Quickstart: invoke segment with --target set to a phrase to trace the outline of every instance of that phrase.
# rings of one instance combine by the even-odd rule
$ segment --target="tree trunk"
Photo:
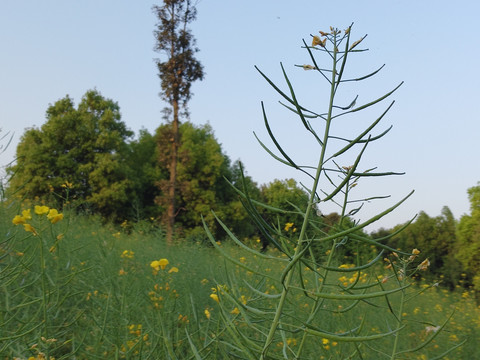
[[[179,138],[179,122],[178,105],[178,101],[173,101],[172,139],[172,146],[170,166],[170,172],[169,189],[168,198],[167,221],[167,230],[166,239],[168,244],[171,244],[173,242],[176,210],[175,207],[176,183],[177,171],[177,157]]]

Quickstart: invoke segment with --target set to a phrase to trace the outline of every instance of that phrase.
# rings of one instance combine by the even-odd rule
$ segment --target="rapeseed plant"
[[[219,340],[218,347],[225,343],[232,354],[246,359],[293,358],[307,358],[318,355],[318,343],[327,353],[335,346],[335,356],[339,358],[378,359],[383,358],[393,360],[424,351],[432,345],[451,317],[441,324],[435,334],[411,345],[409,338],[419,321],[411,322],[406,305],[427,290],[413,288],[412,276],[428,268],[429,260],[425,259],[415,267],[414,262],[421,252],[417,248],[412,251],[391,249],[383,243],[404,229],[407,224],[394,233],[381,239],[372,240],[362,230],[394,210],[410,196],[412,192],[392,206],[363,222],[354,219],[362,209],[363,203],[386,198],[382,196],[352,198],[361,180],[374,177],[402,175],[395,172],[378,172],[375,168],[361,169],[360,164],[368,147],[387,134],[392,127],[378,134],[371,133],[394,104],[393,100],[373,122],[358,131],[357,135],[349,138],[335,132],[337,121],[379,104],[392,95],[403,83],[372,101],[357,106],[358,95],[352,99],[341,99],[339,89],[347,83],[369,79],[378,73],[383,66],[368,74],[347,78],[347,59],[366,50],[360,48],[366,36],[351,42],[351,26],[343,31],[333,27],[312,37],[310,45],[303,41],[303,48],[307,51],[310,63],[298,67],[317,74],[328,83],[329,95],[325,102],[326,110],[310,110],[301,103],[282,63],[281,68],[286,84],[285,92],[257,68],[260,74],[282,98],[281,104],[298,118],[302,129],[308,133],[319,147],[317,164],[305,164],[290,156],[274,135],[263,102],[262,110],[265,127],[276,149],[276,153],[257,138],[261,146],[276,160],[296,170],[312,182],[308,188],[309,200],[307,208],[290,211],[273,208],[250,198],[249,191],[244,179],[242,188],[234,188],[253,222],[275,251],[263,253],[242,243],[213,211],[214,216],[233,242],[257,259],[253,262],[233,256],[220,246],[204,221],[205,230],[213,246],[229,261],[235,265],[236,272],[228,275],[229,285],[225,291],[213,291],[210,295],[218,307],[225,331],[230,337]],[[300,215],[304,219],[302,224],[287,223],[283,226],[267,222],[257,208],[263,208],[274,213]],[[244,271],[243,279],[253,300],[245,304],[236,295],[238,271]],[[336,222],[325,222],[321,210],[326,203],[338,206],[340,213]],[[341,264],[342,251],[348,245],[355,264]],[[385,274],[377,274],[382,257],[386,260]],[[316,54],[325,55],[331,66],[322,65]],[[382,315],[379,323],[373,322],[368,314]],[[230,316],[232,307],[239,310],[233,322]],[[280,275],[269,273],[265,268],[279,269]],[[444,355],[456,349],[456,344],[449,349],[443,348]],[[262,268],[257,265],[260,259],[270,265]],[[359,254],[372,254],[367,261]],[[350,165],[342,166],[341,161],[349,161]],[[346,156],[353,151],[357,151],[356,155]]]

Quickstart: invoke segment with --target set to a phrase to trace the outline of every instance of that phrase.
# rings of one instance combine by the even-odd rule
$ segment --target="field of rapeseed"
[[[241,264],[247,264],[273,274],[282,269],[268,268],[269,264],[228,243],[218,244],[239,262],[229,266],[214,248],[201,244],[178,241],[177,245],[167,246],[161,231],[149,222],[127,228],[127,223],[120,227],[105,225],[93,218],[71,216],[43,206],[27,205],[17,209],[2,209],[0,256],[0,359],[76,359],[210,358],[215,359],[228,358],[231,350],[221,339],[237,335],[227,333],[222,324],[226,319],[239,327],[246,326],[242,314],[261,301],[265,312],[270,305],[242,280],[259,285],[268,293],[274,294],[278,289],[266,278],[244,270]],[[480,359],[480,351],[477,346],[480,336],[480,308],[475,304],[472,291],[460,288],[455,292],[421,283],[428,295],[406,303],[403,316],[414,324],[412,332],[403,338],[411,346],[432,335],[453,314],[440,336],[431,341],[432,354],[441,355],[441,350],[467,341],[448,355],[446,359]],[[344,358],[346,344],[326,339],[305,351],[306,358],[333,359]],[[359,319],[370,332],[384,332],[386,324],[369,306],[364,319]],[[285,345],[294,348],[300,346],[300,334],[290,333],[274,346],[273,358],[281,357]],[[367,282],[373,274],[356,272],[338,276],[338,284],[347,285],[356,282]],[[348,327],[334,313],[321,314],[323,323],[329,322],[332,332],[340,332]],[[298,315],[308,314],[310,302],[304,301],[287,305]],[[371,360],[390,344],[386,342],[369,350]],[[425,315],[429,322],[415,322],[419,314]],[[338,314],[348,304],[338,302]],[[409,357],[404,358],[427,359],[426,355]],[[251,332],[250,339],[254,341],[256,334]],[[352,265],[342,264],[345,269]]]

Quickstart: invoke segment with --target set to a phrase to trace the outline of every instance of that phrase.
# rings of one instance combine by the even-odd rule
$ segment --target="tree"
[[[431,280],[443,279],[443,284],[453,289],[460,279],[461,265],[455,258],[454,251],[456,240],[456,222],[452,213],[448,207],[444,206],[439,216],[433,217],[428,216],[425,212],[421,211],[415,221],[399,234],[391,238],[388,244],[392,247],[408,251],[415,248],[421,251],[421,259],[428,258],[430,262],[429,271],[420,275]],[[399,225],[395,228],[397,229],[403,225]],[[373,236],[377,238],[382,236]]]
[[[8,170],[13,176],[9,185],[20,196],[32,199],[37,197],[58,206],[62,205],[64,199],[54,194],[64,194],[65,186],[69,188],[70,199],[107,218],[119,218],[123,216],[128,204],[131,185],[128,168],[124,163],[124,158],[127,148],[126,140],[133,134],[122,121],[118,104],[109,99],[105,99],[97,90],[90,90],[84,95],[76,110],[73,101],[68,95],[48,107],[46,114],[47,122],[39,128],[32,128],[25,131],[17,147],[17,163]]]
[[[456,257],[461,262],[465,269],[473,279],[473,283],[477,296],[477,301],[480,301],[480,218],[480,182],[475,186],[468,189],[468,194],[470,205],[471,215],[462,215],[457,228],[457,246]]]
[[[159,149],[156,136],[151,134],[146,129],[141,129],[138,138],[129,143],[129,152],[127,158],[128,166],[133,174],[134,186],[134,194],[132,198],[132,206],[134,210],[133,219],[137,221],[148,218],[159,218],[162,214],[162,209],[155,203],[155,199],[160,195],[160,190],[156,184],[160,181],[165,181],[168,177],[168,169],[164,166],[159,166]]]
[[[225,179],[232,179],[232,173],[229,159],[222,151],[221,146],[215,138],[212,129],[209,125],[196,126],[189,122],[183,122],[179,128],[180,147],[178,148],[177,187],[176,197],[177,213],[176,227],[180,229],[179,233],[189,236],[200,233],[204,234],[201,217],[210,225],[214,227],[215,223],[211,210],[212,209],[221,214],[229,213],[230,204],[235,196],[234,191]],[[164,124],[157,129],[156,137],[158,144],[159,164],[160,168],[166,168],[171,157],[171,148],[168,140],[171,136],[171,124]],[[155,200],[162,210],[168,209],[170,199],[167,191],[170,181],[166,178],[157,182],[157,186],[162,190]]]
[[[204,79],[203,67],[194,55],[198,50],[195,46],[195,40],[187,25],[196,19],[196,9],[190,0],[163,0],[163,6],[154,6],[153,10],[159,20],[155,34],[156,41],[155,50],[165,55],[167,59],[163,61],[159,59],[156,60],[161,82],[161,97],[171,106],[170,110],[173,117],[171,121],[171,136],[169,140],[171,148],[171,156],[168,167],[170,175],[168,188],[167,229],[167,241],[172,241],[175,222],[176,210],[175,198],[177,178],[177,162],[179,143],[179,126],[180,110],[184,109],[184,114],[187,114],[187,103],[191,97],[191,85],[194,81]]]
[[[263,217],[274,226],[279,226],[282,228],[288,223],[293,223],[295,227],[301,225],[303,221],[303,216],[298,209],[304,208],[308,203],[308,193],[299,187],[294,179],[280,180],[276,179],[260,188],[262,202],[270,206],[278,209],[282,209],[286,212],[280,213],[272,212],[265,209],[262,212]]]

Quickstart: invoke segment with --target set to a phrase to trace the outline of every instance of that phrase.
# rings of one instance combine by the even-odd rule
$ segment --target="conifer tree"
[[[165,59],[157,59],[156,62],[161,82],[161,98],[169,104],[166,113],[172,115],[168,122],[171,129],[170,145],[171,149],[171,157],[169,167],[169,183],[167,191],[164,195],[164,200],[167,204],[167,210],[165,218],[165,222],[167,229],[167,241],[171,242],[173,237],[176,211],[175,205],[178,150],[180,141],[179,132],[180,116],[188,116],[187,104],[191,97],[191,85],[194,81],[203,79],[204,73],[202,64],[195,58],[195,53],[199,51],[195,46],[195,40],[187,25],[196,19],[196,6],[189,0],[164,0],[161,6],[154,6],[153,10],[159,21],[154,32],[156,41],[155,50],[163,55]]]

